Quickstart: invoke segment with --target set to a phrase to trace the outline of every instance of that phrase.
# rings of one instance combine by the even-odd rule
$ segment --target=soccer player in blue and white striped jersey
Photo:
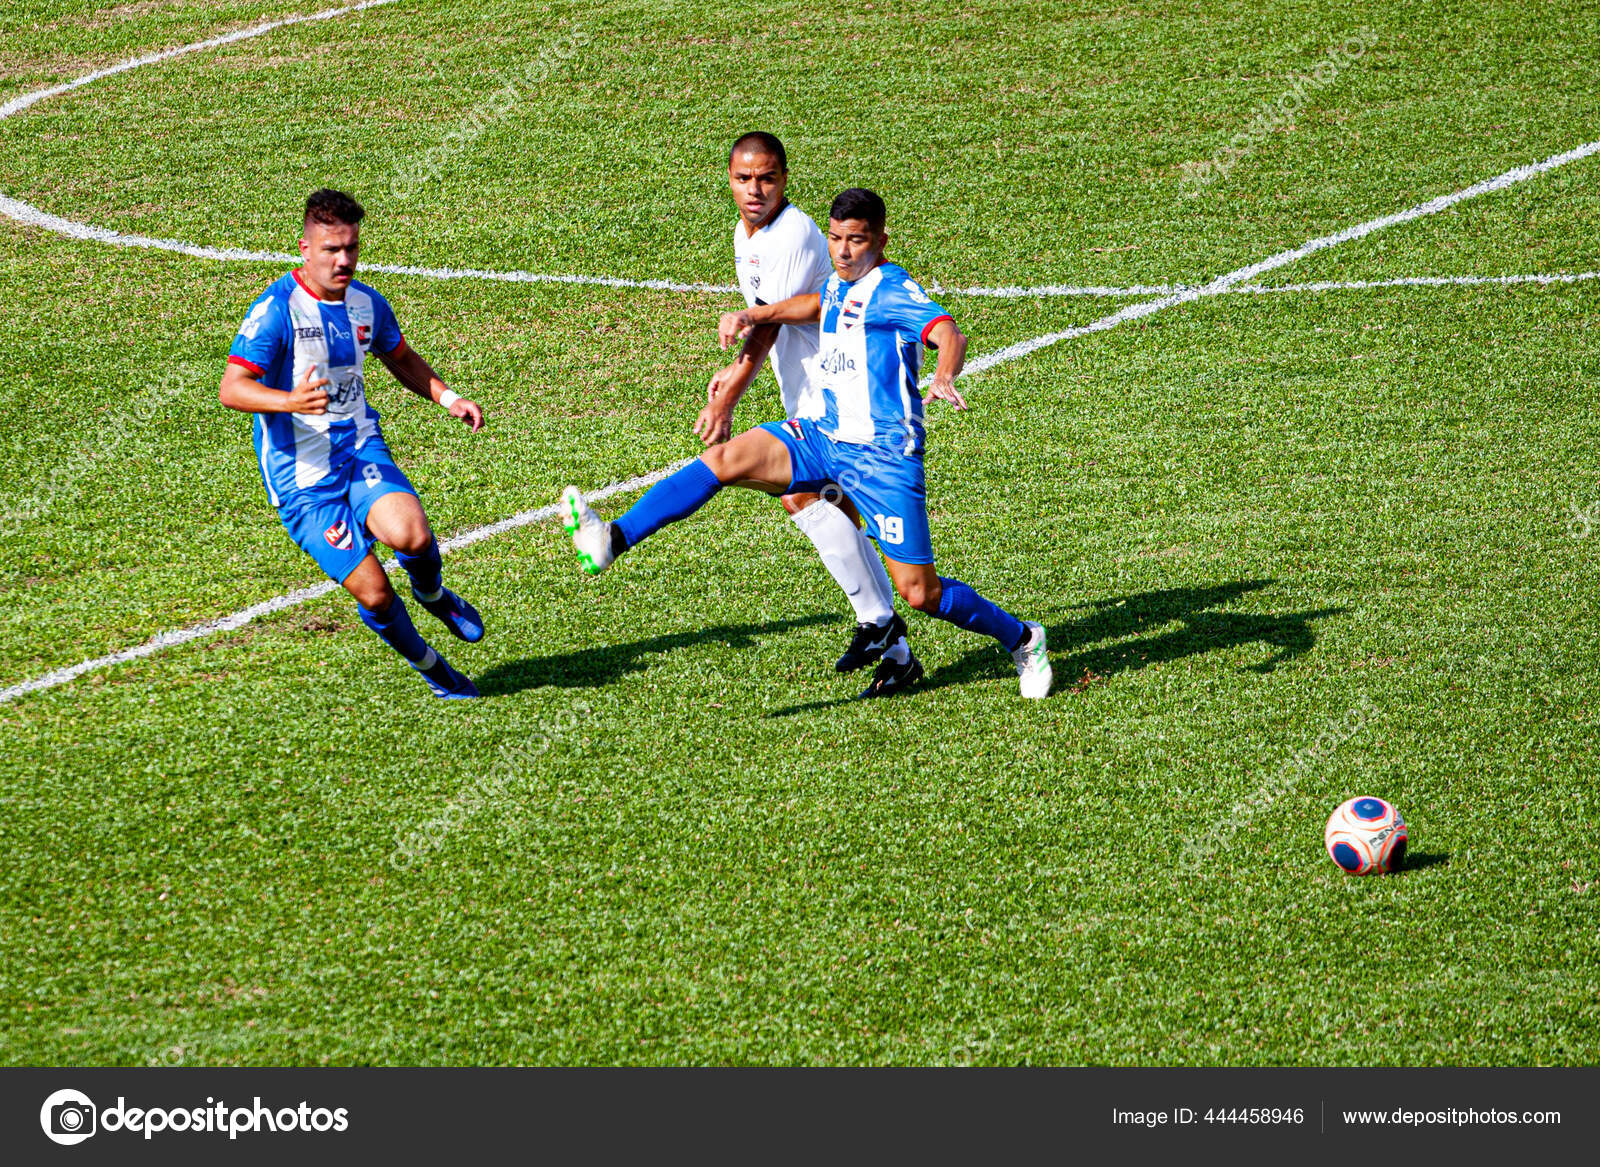
[[[362,620],[420,673],[438,698],[478,697],[475,684],[448,664],[420,635],[370,547],[378,541],[392,548],[411,579],[413,597],[462,641],[477,641],[484,633],[477,610],[443,585],[439,548],[413,487],[393,461],[365,392],[363,361],[370,351],[410,390],[440,405],[476,433],[482,426],[482,410],[450,389],[404,339],[386,299],[354,278],[363,208],[345,193],[323,189],[308,198],[300,247],[304,266],[282,276],[255,301],[232,345],[218,396],[224,406],[254,415],[254,439],[265,489],[290,537],[357,600]]]
[[[826,239],[810,217],[786,198],[788,171],[786,149],[775,135],[760,131],[743,134],[729,149],[728,179],[740,213],[732,235],[739,288],[750,308],[819,290],[833,273]],[[847,673],[878,661],[887,651],[899,658],[907,654],[905,621],[895,613],[893,586],[849,499],[839,492],[826,499],[816,492],[795,492],[779,499],[795,525],[806,535],[853,608],[856,624],[850,643],[834,668]],[[819,342],[819,328],[815,323],[751,328],[734,360],[711,378],[707,402],[694,427],[708,447],[729,439],[734,408],[768,358],[786,417],[820,419],[824,404],[811,372]]]
[[[762,324],[820,323],[820,342],[813,375],[825,398],[822,419],[794,418],[745,431],[655,486],[614,523],[601,520],[572,486],[562,494],[562,517],[586,570],[596,574],[660,527],[690,515],[728,484],[781,494],[807,490],[845,493],[855,502],[886,561],[896,589],[912,608],[994,638],[1012,654],[1024,698],[1046,697],[1052,681],[1044,627],[1012,616],[959,580],[940,576],[934,568],[923,471],[924,401],[918,383],[923,346],[937,348],[939,360],[926,397],[967,408],[953,382],[964,364],[967,340],[950,316],[901,268],[883,259],[888,239],[884,203],[874,192],[854,187],[841,193],[831,205],[827,236],[834,273],[820,291],[726,315],[718,328],[724,345]],[[886,695],[914,682],[922,670],[912,657],[903,663],[886,654],[865,697]]]

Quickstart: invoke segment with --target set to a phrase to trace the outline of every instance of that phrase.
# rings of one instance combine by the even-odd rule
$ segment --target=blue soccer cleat
[[[480,693],[473,681],[457,670],[430,648],[424,660],[413,665],[427,682],[436,697],[443,699],[468,699],[480,697]]]
[[[456,637],[471,644],[482,639],[484,635],[484,626],[480,615],[472,605],[447,588],[442,588],[442,594],[435,600],[423,600],[413,586],[412,594],[419,604],[447,626]]]

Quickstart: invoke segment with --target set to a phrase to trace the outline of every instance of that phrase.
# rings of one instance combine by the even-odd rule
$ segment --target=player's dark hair
[[[866,222],[873,234],[882,234],[886,223],[886,207],[881,197],[873,191],[863,188],[850,188],[841,192],[832,202],[829,213],[830,219],[835,221],[858,220]]]
[[[344,192],[322,187],[314,192],[307,198],[304,221],[307,226],[314,222],[329,226],[337,224],[358,225],[364,217],[364,209],[359,202]]]
[[[734,157],[742,151],[770,154],[777,159],[781,171],[787,172],[787,161],[785,148],[780,140],[773,134],[761,131],[756,131],[745,134],[736,140],[730,149],[728,163],[731,168]]]

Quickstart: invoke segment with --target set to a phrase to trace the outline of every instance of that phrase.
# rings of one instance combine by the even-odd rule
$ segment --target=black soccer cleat
[[[908,632],[903,618],[897,613],[885,624],[857,624],[849,647],[836,663],[836,671],[843,673],[853,672],[880,659],[886,651]]]
[[[872,681],[858,696],[859,700],[892,696],[908,689],[924,676],[924,668],[915,656],[911,655],[905,664],[898,664],[887,658],[880,659]]]

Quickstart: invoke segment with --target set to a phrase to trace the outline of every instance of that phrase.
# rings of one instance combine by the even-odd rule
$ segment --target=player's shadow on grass
[[[596,647],[568,653],[503,662],[474,678],[483,695],[503,695],[543,686],[574,688],[596,687],[613,683],[623,676],[649,667],[649,659],[682,648],[720,641],[735,650],[754,647],[754,637],[770,635],[812,625],[837,622],[838,617],[829,613],[764,622],[729,625],[663,635],[629,643]]]
[[[1166,589],[1088,602],[1065,610],[1085,613],[1074,618],[1046,620],[1054,676],[1054,694],[1087,688],[1119,673],[1248,644],[1264,644],[1275,650],[1269,659],[1246,669],[1264,674],[1310,650],[1316,640],[1311,622],[1346,613],[1345,607],[1266,615],[1215,610],[1249,593],[1269,587],[1274,580],[1244,580],[1208,587]],[[1014,666],[1007,655],[987,643],[934,670],[909,695],[947,686],[1014,676]],[[773,710],[767,717],[786,716],[845,703],[834,699]],[[1176,622],[1180,627],[1140,637]]]

